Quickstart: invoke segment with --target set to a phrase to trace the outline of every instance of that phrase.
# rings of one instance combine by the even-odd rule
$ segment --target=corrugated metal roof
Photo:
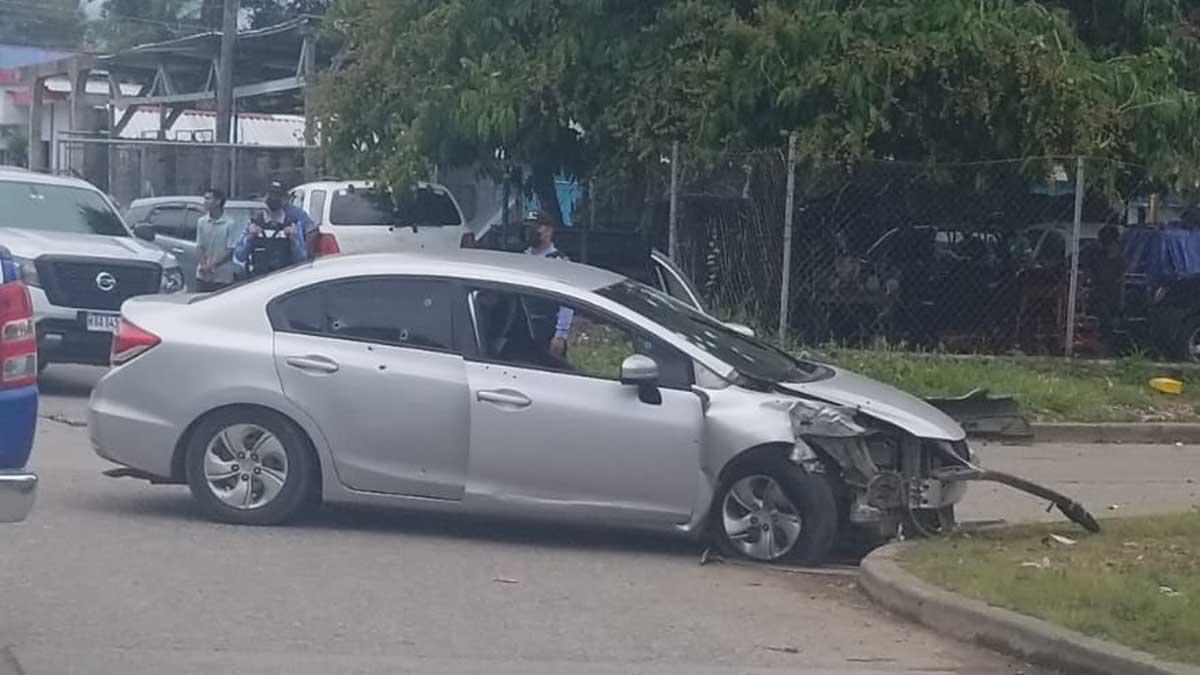
[[[249,145],[303,147],[305,121],[303,116],[253,113],[238,113],[237,118],[238,143]],[[167,135],[167,140],[210,142],[215,134],[216,117],[213,111],[188,110],[181,115]],[[147,106],[139,109],[122,132],[121,138],[138,139],[155,138],[159,127],[160,112],[158,107]],[[119,108],[117,112],[118,117],[124,112]]]

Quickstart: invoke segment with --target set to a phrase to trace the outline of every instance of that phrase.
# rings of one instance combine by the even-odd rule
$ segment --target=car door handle
[[[476,392],[477,401],[493,403],[504,407],[525,408],[531,405],[532,401],[527,397],[521,393],[513,390],[503,389],[499,390],[481,390]]]
[[[308,356],[295,356],[289,357],[285,360],[288,365],[295,368],[306,371],[324,373],[337,373],[340,367],[336,362],[329,358],[317,355],[310,355]]]
[[[170,252],[177,255],[185,255],[185,249],[181,247],[170,247]]]

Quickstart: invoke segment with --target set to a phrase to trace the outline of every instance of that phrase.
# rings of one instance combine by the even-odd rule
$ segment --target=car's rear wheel
[[[826,560],[834,543],[837,530],[837,507],[828,483],[819,476],[810,475],[802,468],[782,458],[762,458],[730,471],[716,491],[712,526],[718,545],[727,554],[764,562],[791,561],[807,564],[818,564]]]
[[[186,450],[185,464],[188,486],[205,514],[214,519],[235,524],[269,525],[282,523],[297,516],[309,502],[318,471],[306,439],[294,424],[279,414],[256,408],[220,410],[201,421],[190,436]]]

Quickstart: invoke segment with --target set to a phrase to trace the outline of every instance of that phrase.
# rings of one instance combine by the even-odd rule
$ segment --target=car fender
[[[796,399],[792,397],[756,392],[732,386],[719,389],[694,388],[704,403],[704,436],[696,504],[690,521],[679,528],[684,531],[698,533],[704,528],[722,471],[733,461],[747,452],[766,446],[794,446],[796,442],[787,411]]]

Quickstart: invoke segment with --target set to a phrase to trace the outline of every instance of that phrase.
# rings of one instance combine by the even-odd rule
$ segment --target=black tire
[[[716,490],[710,521],[712,536],[724,555],[766,562],[786,561],[809,565],[817,565],[826,561],[833,547],[837,533],[838,510],[833,493],[824,477],[807,473],[803,468],[781,457],[769,457],[748,462],[729,471]],[[726,499],[734,486],[744,479],[753,476],[764,476],[774,480],[794,507],[801,522],[800,532],[785,553],[776,558],[754,557],[741,550],[726,531],[725,520]]]
[[[315,457],[306,438],[294,423],[278,413],[258,408],[228,408],[211,414],[200,421],[191,434],[186,447],[185,466],[187,482],[193,496],[205,515],[220,522],[257,526],[282,524],[300,515],[314,500],[319,472]],[[235,425],[254,425],[269,432],[277,438],[286,456],[286,478],[275,497],[261,506],[244,510],[232,507],[222,502],[210,488],[204,472],[205,452],[219,432]]]

